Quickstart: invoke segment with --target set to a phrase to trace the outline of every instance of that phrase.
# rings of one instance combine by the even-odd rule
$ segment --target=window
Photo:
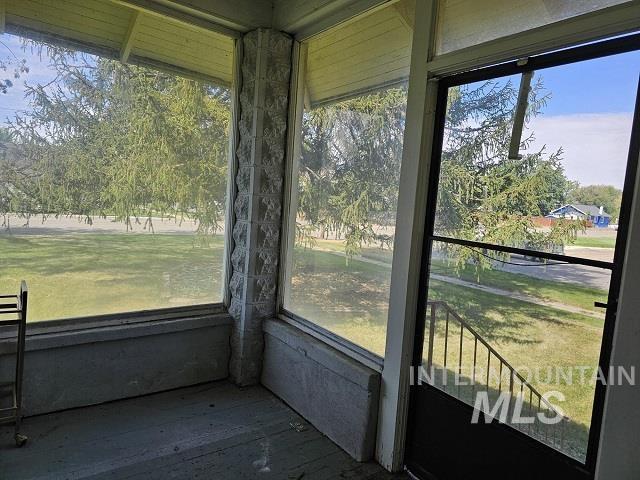
[[[434,228],[435,235],[572,256],[587,256],[606,262],[613,261],[633,116],[633,109],[640,56],[636,51],[609,57],[545,69],[526,75],[514,75],[454,86],[449,91],[450,98],[444,135],[439,195]],[[598,82],[606,75],[615,85]]]
[[[197,45],[174,66],[168,64],[176,48],[171,42],[158,48],[153,36],[173,29],[172,41],[179,43],[194,33],[154,17],[140,20],[137,13],[126,9],[123,18],[141,22],[128,63],[83,52],[67,43],[53,43],[45,37],[4,34],[0,37],[0,65],[9,79],[1,82],[0,103],[0,292],[15,292],[24,278],[30,289],[29,322],[220,302],[223,290],[223,259],[231,101],[230,90],[213,70],[196,72],[187,69],[200,51]],[[28,3],[8,3],[7,24],[15,33],[22,30],[9,24],[29,14]],[[215,47],[207,54],[216,69]],[[124,13],[112,12],[111,21],[116,22]],[[156,63],[161,69],[143,66]]]
[[[289,246],[286,261],[286,276],[283,304],[284,309],[379,355],[384,355],[394,231],[405,120],[407,86],[413,12],[405,1],[341,26],[309,41],[306,46],[305,67],[301,76],[304,80],[305,108],[300,131],[300,154],[295,158],[289,217]]]
[[[628,2],[630,0],[586,0],[574,1],[552,0],[485,0],[481,1],[465,0],[440,0],[439,5],[436,51],[438,55],[528,30],[608,7]]]

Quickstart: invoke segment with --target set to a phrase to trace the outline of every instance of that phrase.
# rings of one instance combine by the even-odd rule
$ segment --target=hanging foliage
[[[27,218],[33,214],[78,216],[89,224],[95,216],[111,216],[129,226],[138,222],[153,230],[154,218],[190,219],[197,222],[199,232],[204,234],[217,232],[223,224],[227,175],[230,98],[226,89],[146,68],[77,52],[55,46],[29,41],[24,45],[50,61],[49,69],[56,77],[46,85],[26,83],[26,92],[30,108],[11,119],[8,128],[13,147],[11,156],[5,155],[0,173],[0,213],[17,213]]]
[[[519,159],[508,159],[508,154],[518,92],[511,82],[488,81],[481,84],[451,88],[448,99],[435,231],[443,235],[500,244],[550,250],[572,239],[584,227],[580,222],[558,221],[549,232],[535,228],[531,218],[546,214],[563,203],[572,184],[566,179],[561,162],[562,151],[548,153],[543,150],[526,153]],[[343,102],[313,109],[305,113],[303,129],[303,149],[300,161],[298,218],[300,229],[299,241],[309,246],[308,237],[316,235],[324,238],[329,231],[337,238],[344,238],[346,256],[357,254],[364,245],[391,246],[393,235],[383,233],[382,227],[395,225],[406,105],[406,88],[391,88]],[[549,97],[539,78],[531,90],[525,124],[541,112]],[[490,265],[492,260],[472,250],[449,246],[449,252],[462,265],[472,261],[483,267]],[[521,142],[523,151],[529,147],[534,138],[530,135]]]

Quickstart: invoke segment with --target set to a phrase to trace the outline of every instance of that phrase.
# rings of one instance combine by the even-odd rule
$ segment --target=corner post
[[[262,320],[275,314],[282,207],[284,160],[291,65],[292,39],[287,35],[272,29],[258,29],[245,34],[242,39],[243,55],[241,70],[240,113],[238,125],[237,170],[235,180],[237,189],[234,204],[235,221],[233,228],[234,249],[231,256],[230,301],[229,310],[235,321],[231,341],[230,375],[233,381],[241,386],[259,382],[262,364],[263,342]]]

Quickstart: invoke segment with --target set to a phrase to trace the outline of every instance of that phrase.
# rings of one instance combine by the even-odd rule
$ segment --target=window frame
[[[28,322],[27,337],[44,334],[71,332],[80,332],[106,327],[113,327],[134,324],[151,324],[169,320],[191,320],[195,317],[208,316],[217,316],[228,313],[230,301],[229,283],[232,271],[231,258],[234,244],[232,235],[235,218],[233,207],[236,191],[235,179],[238,166],[238,161],[235,154],[238,142],[239,93],[240,89],[242,54],[242,44],[239,34],[232,37],[234,43],[233,78],[231,85],[222,85],[230,89],[231,105],[230,127],[228,145],[228,155],[227,198],[224,215],[225,220],[224,233],[222,284],[222,296],[220,301],[173,307],[163,307],[104,314],[89,315]],[[67,39],[45,32],[18,27],[0,30],[0,33],[10,33],[28,38],[43,39],[51,42],[69,46],[82,52],[107,58],[117,58],[110,50],[87,43]],[[170,65],[154,65],[143,61],[142,66],[199,81],[212,81],[187,74],[178,67],[172,69]],[[0,329],[0,340],[15,334],[5,327]],[[216,28],[202,27],[218,32]]]
[[[188,319],[199,317],[225,314],[227,310],[223,303],[209,303],[189,306],[161,308],[145,310],[129,311],[118,313],[73,317],[49,320],[41,320],[27,323],[28,328],[27,337],[45,334],[76,332],[82,332],[107,327],[115,327],[138,324],[150,324],[164,321]],[[0,341],[7,338],[15,338],[15,330],[10,327],[0,327]]]
[[[292,253],[295,243],[295,233],[296,211],[291,210],[291,205],[297,204],[298,164],[302,143],[301,135],[304,110],[309,107],[308,93],[305,88],[306,62],[309,36],[300,41],[294,40],[292,59],[292,73],[290,87],[290,97],[287,127],[287,143],[285,157],[285,171],[283,188],[282,219],[282,232],[280,246],[280,264],[276,302],[276,314],[278,318],[334,348],[344,354],[379,373],[383,371],[385,358],[285,308],[285,299],[289,292],[288,281],[291,277]],[[354,92],[355,95],[365,94],[372,90],[363,93]]]
[[[292,56],[292,72],[290,86],[290,99],[288,111],[287,132],[287,140],[285,158],[285,168],[282,210],[282,230],[280,246],[280,264],[276,302],[276,314],[279,319],[296,328],[331,346],[340,352],[378,372],[382,372],[383,364],[383,358],[328,330],[284,308],[284,303],[288,290],[287,280],[291,277],[292,257],[291,252],[295,243],[295,229],[296,213],[290,208],[292,204],[297,203],[298,167],[298,160],[301,149],[301,131],[306,98],[304,77],[306,73],[307,43],[294,40]]]
[[[430,174],[428,190],[429,194],[423,250],[421,258],[422,270],[420,291],[424,293],[419,297],[414,334],[414,345],[422,345],[420,341],[424,342],[425,326],[425,315],[431,268],[430,264],[433,243],[438,241],[501,252],[514,253],[563,262],[569,265],[586,265],[609,271],[611,275],[608,293],[606,316],[603,322],[597,366],[604,372],[610,372],[614,333],[617,326],[616,313],[619,307],[618,299],[623,286],[621,281],[627,247],[633,243],[629,235],[634,189],[638,175],[638,159],[636,154],[639,149],[637,131],[639,126],[638,117],[640,110],[640,90],[635,98],[632,123],[621,203],[620,219],[623,220],[617,236],[614,259],[608,262],[495,244],[488,242],[469,241],[458,237],[440,236],[433,231],[436,213],[437,199],[440,183],[440,170],[444,146],[442,139],[446,118],[447,95],[451,87],[470,84],[476,82],[543,70],[631,52],[640,52],[640,31],[623,37],[616,37],[589,44],[533,56],[525,62],[518,60],[457,74],[448,75],[439,81],[438,104],[436,108],[439,114],[434,132],[437,140],[431,153],[434,171]],[[559,449],[547,446],[548,454],[595,474],[598,452],[601,445],[601,433],[605,411],[605,397],[611,386],[597,381],[594,390],[593,403],[584,463]],[[545,445],[523,432],[514,429],[514,434],[524,438],[533,445]],[[413,349],[413,365],[421,364],[422,348]],[[448,400],[464,403],[460,399],[451,396]]]

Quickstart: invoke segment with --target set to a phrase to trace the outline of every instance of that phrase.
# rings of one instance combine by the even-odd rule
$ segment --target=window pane
[[[303,142],[298,174],[295,234],[295,245],[291,257],[291,274],[286,292],[285,308],[380,355],[384,355],[394,231],[406,104],[406,87],[400,86],[328,106],[316,108],[305,113],[303,125]]]
[[[498,404],[501,394],[506,399],[505,416],[501,419],[499,407],[495,418],[580,461],[585,461],[596,381],[600,380],[598,366],[604,322],[605,310],[594,306],[594,302],[607,302],[611,271],[586,266],[565,264],[546,265],[536,258],[512,256],[509,263],[496,261],[486,270],[470,264],[459,267],[455,253],[442,243],[435,242],[432,252],[423,349],[423,375],[431,373],[431,384],[472,406],[479,406],[484,396],[489,402],[490,410]],[[546,423],[537,414],[559,421]]]
[[[611,262],[617,236],[617,227],[625,176],[640,61],[640,52],[633,52],[541,70],[532,73],[527,101],[518,108],[518,98],[524,77],[520,75],[489,80],[450,88],[445,127],[435,228],[436,235],[562,254]],[[518,137],[515,126],[519,109],[523,114],[522,135]],[[511,151],[515,139],[515,151]]]
[[[284,308],[380,356],[384,355],[393,246],[407,97],[407,85],[414,7],[409,0],[401,1],[334,28],[308,41],[306,63],[304,67],[305,107],[301,129],[301,152],[294,165],[284,299]]]
[[[535,28],[618,4],[625,3],[630,0],[581,0],[577,1],[557,0],[440,0],[439,7],[438,30],[436,49],[438,55]]]
[[[285,301],[285,308],[380,355],[384,354],[392,253],[406,103],[406,87],[400,86],[335,104],[306,111],[303,123],[303,149],[298,172],[295,247],[291,253],[291,271]]]
[[[30,292],[29,321],[34,321],[221,302],[230,107],[230,96],[227,88],[15,36],[6,33],[0,37],[0,61],[12,81],[2,83],[0,135],[0,293],[17,292],[21,278],[27,281]]]

